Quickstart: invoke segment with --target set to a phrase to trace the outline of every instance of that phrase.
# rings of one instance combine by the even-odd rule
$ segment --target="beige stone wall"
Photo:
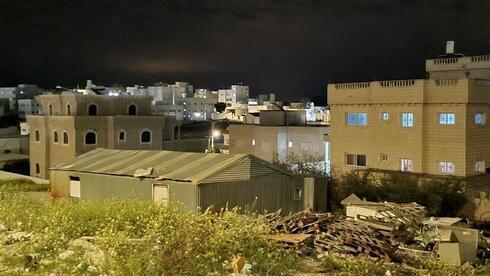
[[[48,178],[49,174],[49,168],[98,147],[128,149],[150,149],[157,150],[162,149],[162,134],[163,130],[166,126],[166,118],[162,116],[28,116],[27,121],[30,127],[31,132],[30,137],[30,161],[31,175],[42,178]],[[85,134],[90,131],[96,132],[96,145],[85,145]],[[151,131],[151,143],[141,143],[140,137],[142,132],[146,130]],[[124,130],[126,138],[124,142],[119,142],[119,131]],[[63,144],[63,134],[65,131],[68,135],[69,139],[68,144]],[[40,142],[35,142],[35,132],[37,129],[40,133]],[[41,172],[36,174],[35,163],[40,164]],[[54,132],[58,131],[58,142],[54,142]]]
[[[490,117],[490,83],[486,81],[466,79],[451,79],[449,80],[413,80],[334,84],[328,84],[328,98],[331,114],[331,160],[333,170],[343,171],[359,167],[346,166],[346,154],[365,154],[367,158],[367,167],[381,169],[400,170],[400,158],[413,159],[413,172],[436,174],[442,174],[438,168],[438,162],[443,161],[455,163],[455,175],[462,176],[474,175],[475,161],[485,158],[487,168],[490,164],[490,120],[483,126],[475,126],[473,115],[477,112],[485,112]],[[368,114],[368,126],[351,126],[346,124],[346,112],[364,112]],[[455,125],[439,125],[439,114],[444,112],[455,113]],[[404,111],[414,113],[414,127],[401,127],[401,115]],[[381,117],[382,112],[388,112],[390,119],[384,122]],[[381,161],[381,153],[389,155],[387,161]]]

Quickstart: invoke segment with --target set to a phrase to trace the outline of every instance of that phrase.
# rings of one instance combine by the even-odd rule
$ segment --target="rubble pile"
[[[321,258],[329,254],[344,256],[358,256],[370,259],[392,262],[400,262],[406,255],[422,257],[437,257],[445,263],[461,265],[466,262],[471,262],[476,259],[479,246],[479,230],[469,228],[466,224],[459,224],[460,218],[448,217],[428,218],[424,207],[416,203],[407,203],[401,204],[386,202],[372,202],[361,200],[356,195],[350,195],[343,203],[346,208],[346,215],[335,215],[328,213],[316,213],[311,210],[306,210],[282,217],[281,210],[265,215],[270,224],[273,233],[268,238],[302,255],[307,254]],[[490,251],[489,246],[483,246]]]
[[[311,210],[307,210],[281,217],[281,210],[265,215],[276,235],[270,235],[270,239],[280,243],[285,247],[294,249],[300,254],[307,252],[313,252],[316,256],[321,257],[330,253],[335,253],[339,255],[349,255],[362,256],[390,261],[396,258],[395,253],[399,246],[412,241],[415,231],[420,228],[425,214],[425,208],[415,203],[404,204],[387,203],[379,206],[377,216],[369,217],[359,217],[355,220],[345,216],[338,216],[328,213],[316,213]]]
[[[269,238],[282,244],[288,248],[294,248],[301,254],[308,252],[314,252],[319,258],[331,251],[339,254],[362,255],[376,259],[390,260],[396,246],[390,240],[390,235],[381,233],[364,223],[326,213],[315,213],[310,210],[306,210],[284,217],[280,217],[278,212],[266,215],[273,229],[273,230],[280,234],[270,236]]]

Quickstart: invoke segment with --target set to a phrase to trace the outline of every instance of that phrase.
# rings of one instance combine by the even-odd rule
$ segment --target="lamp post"
[[[211,132],[209,137],[208,144],[209,145],[207,150],[206,151],[207,153],[212,152],[210,153],[215,153],[216,151],[216,149],[214,145],[214,140],[215,138],[219,138],[221,136],[221,132],[218,130],[214,130],[214,128],[215,122],[212,122]]]

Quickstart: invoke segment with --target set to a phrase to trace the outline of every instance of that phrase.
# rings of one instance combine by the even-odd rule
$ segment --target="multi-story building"
[[[121,149],[162,149],[162,142],[169,137],[173,139],[174,128],[176,124],[173,118],[151,115],[151,97],[139,96],[112,96],[69,94],[56,94],[51,95],[43,95],[36,97],[41,107],[41,114],[27,116],[27,122],[29,126],[30,138],[30,169],[32,177],[49,178],[49,168],[59,163],[99,147]]]
[[[187,98],[183,100],[184,110],[184,119],[189,120],[199,121],[204,120],[210,120],[213,112],[216,101],[215,99],[199,98]]]
[[[451,55],[427,60],[426,67],[431,79],[397,80],[328,84],[328,101],[330,108],[331,135],[326,139],[331,145],[331,162],[334,170],[341,171],[364,168],[408,171],[438,175],[472,176],[489,170],[490,162],[490,125],[487,119],[490,113],[490,56],[462,57]]]
[[[15,92],[17,88],[15,87],[0,87],[0,99],[4,99],[3,101],[7,100],[9,104],[8,108],[9,112],[11,109],[12,111],[15,110],[15,98],[16,100]]]
[[[235,107],[238,105],[246,105],[248,104],[249,94],[249,88],[248,86],[240,85],[233,85],[232,84],[231,89],[222,89],[218,90],[218,101],[221,102],[226,103],[228,106]]]
[[[229,124],[229,135],[226,137],[229,153],[237,153],[252,154],[267,161],[271,161],[276,158],[281,161],[285,161],[289,158],[297,158],[300,160],[310,160],[323,163],[328,172],[328,164],[325,162],[328,155],[328,149],[323,137],[329,133],[329,126],[317,126],[307,125],[305,118],[302,113],[291,111],[269,111],[260,111],[260,124]]]
[[[147,91],[148,95],[153,97],[153,105],[157,102],[163,102],[166,104],[176,104],[184,98],[193,96],[193,86],[186,82],[177,82],[174,84],[168,84],[160,83],[153,86],[148,86]]]
[[[24,119],[28,115],[35,115],[39,113],[40,106],[39,105],[35,99],[21,99],[17,100],[19,118]]]
[[[218,91],[211,90],[203,88],[199,89],[196,89],[194,93],[194,98],[201,98],[212,99],[218,102]]]

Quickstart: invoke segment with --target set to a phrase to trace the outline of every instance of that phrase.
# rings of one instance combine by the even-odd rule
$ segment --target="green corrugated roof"
[[[68,161],[55,166],[50,170],[57,170],[87,172],[101,174],[105,174],[129,176],[134,176],[137,170],[152,168],[152,173],[144,177],[192,182],[197,184],[201,180],[206,178],[225,168],[251,157],[250,155],[244,154],[199,153],[167,151],[153,150],[119,150],[98,148]]]

